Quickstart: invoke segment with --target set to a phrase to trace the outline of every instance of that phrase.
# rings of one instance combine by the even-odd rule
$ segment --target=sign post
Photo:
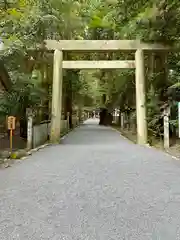
[[[10,132],[10,150],[12,153],[13,143],[13,130],[15,130],[15,122],[16,118],[13,116],[9,116],[8,119],[8,129]]]

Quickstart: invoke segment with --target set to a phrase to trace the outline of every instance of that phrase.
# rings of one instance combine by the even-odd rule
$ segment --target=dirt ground
[[[19,130],[17,129],[15,133],[13,135],[13,150],[22,149],[26,147],[26,141],[19,136]],[[1,134],[0,137],[0,151],[9,150],[10,148],[10,143],[8,134],[7,133],[5,134]]]

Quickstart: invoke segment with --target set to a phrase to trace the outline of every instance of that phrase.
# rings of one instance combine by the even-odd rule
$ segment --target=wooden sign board
[[[14,130],[15,128],[15,122],[16,118],[13,116],[9,116],[7,121],[8,125],[7,123],[8,126],[8,130]]]

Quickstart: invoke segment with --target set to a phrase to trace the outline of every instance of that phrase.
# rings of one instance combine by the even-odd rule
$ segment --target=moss
[[[26,150],[24,149],[22,149],[11,153],[10,158],[13,159],[19,159],[23,157],[28,155]]]

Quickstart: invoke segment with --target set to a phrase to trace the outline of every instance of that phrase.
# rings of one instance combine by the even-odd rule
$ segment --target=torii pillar
[[[61,122],[62,102],[62,91],[63,71],[63,65],[62,67],[63,59],[63,52],[59,50],[56,49],[54,52],[54,56],[53,73],[53,78],[52,97],[52,101],[51,120],[51,125],[50,142],[53,143],[59,143],[60,139],[61,129]]]

